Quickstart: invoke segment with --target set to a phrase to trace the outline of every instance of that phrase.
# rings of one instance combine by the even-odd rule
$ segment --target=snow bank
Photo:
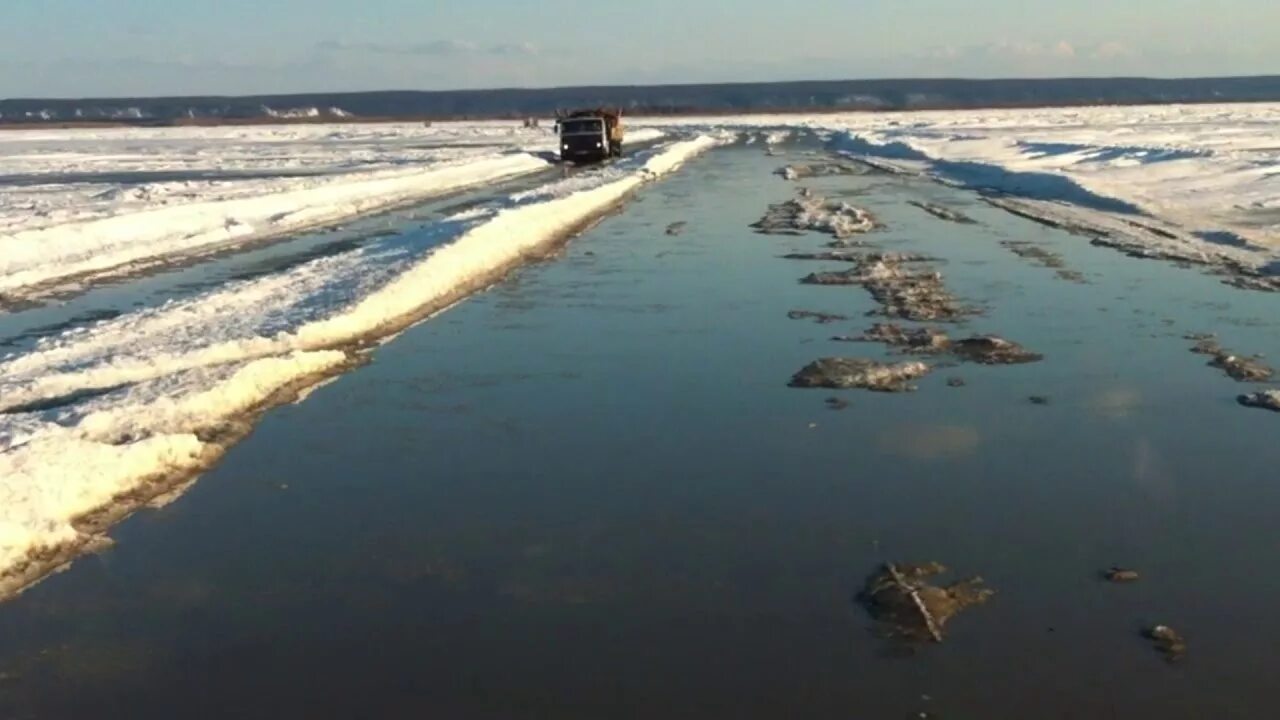
[[[21,298],[25,289],[98,274],[141,263],[173,259],[348,218],[465,187],[477,185],[546,168],[546,162],[526,153],[419,171],[351,176],[324,186],[260,197],[167,207],[66,226],[60,226],[0,236],[0,293]]]
[[[723,127],[776,131],[781,124],[820,136],[834,132],[837,149],[882,160],[901,168],[928,173],[967,187],[1000,190],[1035,199],[1069,203],[1100,214],[1120,215],[1142,213],[1178,226],[1186,236],[1205,245],[1227,242],[1263,247],[1269,253],[1280,246],[1280,148],[1275,129],[1280,122],[1280,104],[1107,107],[837,114],[833,115],[644,119],[645,124],[660,127]]]
[[[303,125],[11,130],[0,134],[0,217],[0,235],[83,222],[174,205],[249,198],[322,186],[355,173],[409,172],[521,152],[539,154],[555,151],[555,135],[548,129],[527,129],[508,123],[442,123],[427,127],[420,123],[340,125]]]
[[[624,199],[631,192],[726,139],[706,136],[672,144],[597,173],[550,184],[541,192],[443,221],[414,244],[403,238],[311,262],[277,275],[239,282],[192,299],[143,310],[42,341],[32,351],[0,361],[0,595],[26,585],[88,543],[101,524],[93,514],[106,508],[132,508],[206,467],[244,432],[246,416],[348,367],[358,355],[354,343],[387,336],[419,318],[442,309],[546,249]]]
[[[854,138],[862,141],[859,151],[875,156],[897,144],[918,151],[930,169],[951,180],[973,187],[992,188],[1039,199],[1055,199],[1106,212],[1143,213],[1169,220],[1192,232],[1209,233],[1227,232],[1261,245],[1280,244],[1280,225],[1274,216],[1280,209],[1280,149],[1218,149],[1190,142],[1162,146],[1155,137],[1135,136],[1133,129],[1115,128],[1110,136],[1100,127],[1091,131],[1013,127],[933,130],[929,128],[852,132]]]

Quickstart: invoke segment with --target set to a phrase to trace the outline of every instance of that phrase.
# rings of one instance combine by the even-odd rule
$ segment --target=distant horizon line
[[[1054,83],[1089,81],[1189,82],[1198,81],[1280,80],[1280,72],[1242,75],[1196,75],[1163,77],[1140,75],[1095,76],[1090,75],[1039,77],[900,77],[784,80],[745,80],[723,81],[548,85],[530,86],[475,87],[448,89],[402,89],[298,91],[243,93],[124,95],[97,95],[46,97],[31,96],[19,97],[0,97],[0,103],[112,101],[135,100],[149,101],[162,100],[238,100],[262,98],[299,98],[329,95],[344,95],[348,96],[405,94],[430,95],[519,92],[585,91],[770,85],[774,86],[866,83],[871,84],[904,83],[1026,83],[1031,82]]]

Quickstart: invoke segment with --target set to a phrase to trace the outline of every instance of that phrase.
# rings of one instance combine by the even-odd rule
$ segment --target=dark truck
[[[583,162],[598,162],[608,158],[621,156],[624,132],[621,111],[601,109],[575,111],[557,116],[557,125],[560,143],[560,156],[562,161]]]

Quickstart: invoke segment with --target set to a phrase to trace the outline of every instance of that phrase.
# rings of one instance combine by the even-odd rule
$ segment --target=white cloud
[[[1001,41],[971,48],[960,52],[959,55],[966,55],[991,58],[1037,59],[1047,58],[1068,59],[1076,57],[1077,53],[1074,45],[1066,40],[1061,40],[1051,43],[1042,43],[1023,41]]]
[[[420,43],[405,44],[401,43],[355,42],[340,40],[325,40],[316,45],[317,50],[327,53],[362,53],[378,55],[443,56],[493,55],[498,56],[529,56],[538,54],[538,48],[531,43],[507,43],[484,46],[468,40],[444,39]]]
[[[1090,57],[1100,60],[1108,60],[1122,58],[1129,58],[1138,55],[1137,51],[1125,44],[1117,41],[1110,41],[1099,44],[1093,48]]]
[[[762,56],[745,47],[739,52],[720,52],[711,61],[666,54],[637,61],[622,55],[609,64],[589,61],[603,50],[584,45],[547,51],[525,42],[479,43],[460,38],[400,43],[332,39],[297,47],[284,45],[254,54],[222,50],[209,54],[174,52],[126,57],[80,57],[8,56],[0,47],[0,84],[11,97],[255,94],[390,89],[443,89],[614,84],[644,84],[919,77],[1023,78],[1046,77],[1142,75],[1149,76],[1238,75],[1280,71],[1274,60],[1238,47],[1216,47],[1211,55],[1188,47],[1165,52],[1120,41],[1085,42],[1071,37],[1038,41],[1008,41],[883,52],[840,47],[825,53],[801,49]]]
[[[923,73],[980,76],[1050,76],[1070,74],[1116,74],[1120,63],[1129,68],[1139,66],[1144,57],[1132,47],[1122,42],[1080,43],[1065,39],[1042,42],[1020,40],[1004,40],[973,46],[943,46],[930,48],[905,62]]]
[[[534,56],[540,54],[540,49],[532,43],[526,42],[506,44],[495,45],[489,49],[489,52],[494,55],[513,56]]]

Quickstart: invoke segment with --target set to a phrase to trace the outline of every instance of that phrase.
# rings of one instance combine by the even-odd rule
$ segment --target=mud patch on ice
[[[750,226],[761,234],[799,236],[811,231],[824,233],[833,236],[838,241],[848,241],[853,237],[873,231],[879,226],[876,219],[867,211],[845,202],[835,201],[802,190],[797,198],[770,206],[765,215]]]
[[[937,355],[949,354],[965,361],[989,365],[1025,364],[1043,360],[1043,356],[1027,350],[1019,344],[995,335],[977,335],[957,340],[952,339],[942,330],[929,327],[907,328],[891,323],[878,323],[859,336],[832,338],[838,341],[883,343],[904,353]]]
[[[828,324],[840,321],[844,321],[848,319],[846,316],[835,314],[815,311],[799,310],[793,310],[788,313],[788,318],[794,320],[812,320],[818,324]]]
[[[911,392],[917,389],[911,382],[928,374],[931,370],[930,366],[921,362],[884,363],[880,361],[862,358],[829,357],[815,361],[796,373],[790,381],[790,386],[797,388],[862,389],[880,392]]]
[[[1067,268],[1065,261],[1061,255],[1039,244],[1027,241],[1006,240],[999,243],[1019,257],[1041,267],[1055,270],[1058,278],[1081,284],[1087,283],[1082,273]]]
[[[984,200],[992,206],[1036,223],[1088,238],[1093,246],[1112,248],[1132,258],[1168,261],[1182,267],[1199,267],[1209,274],[1221,277],[1225,284],[1242,289],[1269,292],[1280,292],[1280,276],[1276,256],[1250,247],[1241,247],[1207,242],[1196,234],[1149,217],[1139,221],[1126,216],[1079,208],[1064,203],[1040,200],[1017,199],[1003,196],[985,196]]]
[[[1255,393],[1245,394],[1238,397],[1238,402],[1243,406],[1253,408],[1268,410],[1274,412],[1280,412],[1280,390],[1266,390]]]
[[[945,625],[965,609],[984,604],[994,596],[995,591],[987,588],[979,576],[944,587],[931,584],[931,579],[948,571],[940,564],[935,562],[922,565],[912,565],[888,563],[867,579],[864,589],[857,596],[858,601],[869,611],[887,637],[910,642],[943,642]]]
[[[832,251],[810,252],[796,252],[783,255],[781,259],[798,260],[823,261],[856,263],[860,262],[864,255],[855,251],[843,250],[830,250]],[[923,260],[925,256],[919,256]]]
[[[857,176],[882,172],[870,165],[849,161],[831,160],[828,161],[798,164],[790,164],[779,169],[776,174],[789,181],[794,181],[811,178],[841,176]]]
[[[1167,662],[1174,663],[1181,662],[1187,654],[1188,646],[1186,639],[1177,631],[1167,625],[1157,625],[1144,631],[1143,635],[1152,642],[1155,649],[1163,655]]]
[[[908,204],[918,208],[938,219],[959,224],[976,224],[976,221],[961,212],[945,206],[927,202],[925,201],[908,201]]]
[[[1215,336],[1205,334],[1187,335],[1188,340],[1194,341],[1191,352],[1210,356],[1209,366],[1220,369],[1231,378],[1239,382],[1268,382],[1274,377],[1274,370],[1261,360],[1260,356],[1244,357],[1230,352],[1222,347]]]
[[[1019,344],[994,335],[983,335],[970,337],[953,342],[949,350],[953,354],[965,360],[976,363],[990,365],[1026,364],[1042,361],[1044,356],[1027,350]]]
[[[835,286],[842,285],[859,285],[868,290],[882,308],[874,313],[893,318],[921,321],[955,322],[967,316],[979,314],[978,309],[961,306],[945,287],[941,273],[931,269],[913,270],[907,266],[928,261],[926,256],[892,253],[863,253],[847,257],[854,267],[844,271],[814,273],[800,280],[806,284]]]
[[[879,342],[898,349],[904,353],[923,354],[938,354],[946,351],[950,345],[950,340],[944,332],[935,328],[924,327],[918,328],[906,328],[890,323],[878,323],[859,336],[840,336],[833,338],[834,341],[849,342]]]

